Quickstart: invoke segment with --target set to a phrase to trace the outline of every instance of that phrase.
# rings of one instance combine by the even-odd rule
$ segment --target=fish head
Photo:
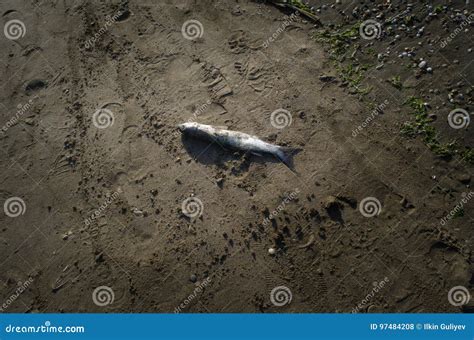
[[[198,124],[194,122],[188,122],[180,124],[177,126],[180,131],[184,133],[184,132],[191,133],[195,132],[198,128],[197,126]]]
[[[193,123],[187,122],[188,123],[178,124],[177,128],[178,126],[179,131],[183,132],[187,132],[191,131],[191,130],[193,127],[194,126]]]

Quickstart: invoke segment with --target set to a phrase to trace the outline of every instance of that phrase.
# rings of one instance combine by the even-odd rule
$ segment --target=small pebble
[[[268,252],[270,255],[274,255],[276,253],[276,249],[274,248],[270,248],[269,247]]]
[[[134,215],[139,216],[143,216],[144,212],[143,214],[143,211],[142,211],[137,208],[133,208],[132,212],[133,212]]]

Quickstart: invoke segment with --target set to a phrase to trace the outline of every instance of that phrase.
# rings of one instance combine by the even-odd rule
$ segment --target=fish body
[[[226,130],[228,129],[192,122],[188,122],[178,125],[181,132],[192,136],[211,141],[215,141],[223,146],[238,150],[247,151],[256,154],[271,154],[275,156],[288,166],[292,168],[291,154],[301,150],[300,149],[284,147],[265,142],[255,136],[236,131]]]

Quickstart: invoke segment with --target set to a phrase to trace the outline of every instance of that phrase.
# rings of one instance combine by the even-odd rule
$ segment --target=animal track
[[[203,72],[204,82],[208,89],[213,100],[218,103],[222,103],[224,97],[233,93],[232,88],[230,87],[228,82],[219,69],[213,66],[209,66],[205,65],[203,68]]]
[[[234,62],[234,67],[242,78],[243,82],[253,89],[258,94],[265,97],[271,94],[273,90],[274,84],[276,77],[273,71],[273,68],[267,64],[262,65],[257,63],[257,62],[251,59],[244,63],[238,62]]]
[[[238,31],[234,33],[233,33],[229,39],[228,42],[229,47],[232,52],[233,53],[238,54],[243,53],[248,50],[249,46],[248,47],[249,41],[248,33],[244,31]]]

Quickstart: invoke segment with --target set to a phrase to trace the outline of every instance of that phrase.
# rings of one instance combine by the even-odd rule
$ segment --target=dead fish
[[[299,148],[285,147],[272,144],[263,141],[257,137],[242,132],[227,130],[226,127],[216,127],[209,125],[200,124],[195,122],[189,122],[178,125],[178,127],[182,133],[207,140],[217,142],[223,146],[239,150],[248,151],[254,154],[259,155],[263,153],[270,154],[275,156],[291,169],[293,168],[292,160],[292,156],[302,150]]]

